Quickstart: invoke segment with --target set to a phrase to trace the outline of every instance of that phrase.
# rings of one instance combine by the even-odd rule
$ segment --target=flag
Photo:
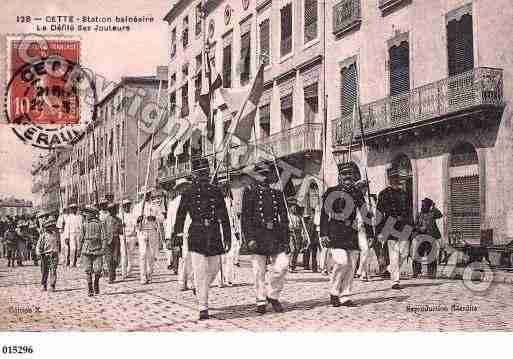
[[[207,137],[211,142],[214,137],[214,120],[211,115],[211,102],[213,93],[222,86],[222,79],[220,75],[211,64],[207,51],[204,51],[202,85],[202,87],[198,102],[203,114],[199,113],[198,115],[207,120]],[[205,46],[209,46],[207,43]],[[201,123],[202,119],[199,120]]]
[[[248,142],[251,137],[251,133],[256,115],[257,107],[258,104],[263,91],[263,65],[260,65],[258,72],[251,83],[242,102],[238,103],[243,97],[235,92],[231,92],[232,96],[230,98],[232,108],[240,107],[230,126],[229,132],[239,138],[241,141]]]

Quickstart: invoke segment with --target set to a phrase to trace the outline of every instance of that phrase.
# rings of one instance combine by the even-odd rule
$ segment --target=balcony
[[[191,175],[191,161],[185,161],[183,162],[178,162],[175,166],[174,164],[170,165],[166,164],[159,169],[158,173],[158,177],[160,182],[166,182],[171,181]]]
[[[361,23],[361,9],[360,0],[342,0],[337,3],[333,8],[333,32],[336,36],[340,36],[358,27]]]
[[[504,105],[503,94],[503,73],[502,69],[484,68],[476,68],[470,71],[429,84],[412,90],[404,94],[387,98],[365,105],[361,107],[362,120],[366,136],[372,138],[392,130],[407,129],[413,125],[418,126],[429,123],[436,119],[442,119],[449,118],[461,113],[477,111],[489,108],[500,108]],[[341,145],[350,143],[352,113],[333,120],[332,126],[333,145]],[[353,130],[354,137],[358,137],[360,133],[357,124]]]
[[[379,0],[378,6],[381,11],[384,16],[392,10],[400,6],[408,4],[413,0]]]

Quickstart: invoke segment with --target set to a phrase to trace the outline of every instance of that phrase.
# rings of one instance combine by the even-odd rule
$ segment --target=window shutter
[[[292,94],[288,95],[287,95],[281,98],[281,110],[286,110],[292,108],[293,104],[293,99]]]
[[[317,36],[317,19],[318,15],[317,8],[318,10],[317,0],[304,0],[304,29],[305,43],[314,40]]]
[[[195,99],[196,103],[198,101],[201,94],[202,80],[202,76],[201,72],[196,76],[195,83]]]
[[[462,16],[459,21],[455,20],[450,21],[447,26],[448,65],[449,69],[449,76],[453,76],[473,69],[474,65],[473,48],[473,36],[472,15],[468,14]]]
[[[394,46],[389,49],[389,63],[390,85],[390,95],[393,96],[398,95],[402,93],[409,92],[410,88],[409,61],[409,46],[408,42],[403,42],[398,46]]]
[[[292,51],[292,4],[289,3],[281,9],[281,56],[284,56]]]
[[[259,112],[260,116],[260,123],[269,123],[270,121],[270,104],[268,104],[260,107]]]
[[[352,114],[354,106],[357,100],[356,64],[354,63],[342,69],[341,98],[341,115],[344,116]]]
[[[314,83],[314,84],[308,86],[304,88],[304,95],[305,99],[317,99],[318,97],[318,83]]]
[[[480,207],[479,184],[479,176],[466,176],[464,177],[451,178],[451,231],[461,233],[463,239],[467,242],[473,244],[480,244]]]
[[[250,32],[246,32],[241,37],[241,64],[240,62],[241,68],[240,67],[241,75],[241,81],[249,80],[250,74],[250,64],[251,66],[250,57]]]
[[[270,62],[270,23],[269,19],[265,19],[260,25],[260,45],[261,55],[261,61],[264,66],[268,65]]]
[[[188,93],[188,84],[186,81],[186,83],[182,88],[182,101],[181,106],[182,117],[185,117],[189,115]]]
[[[229,45],[223,48],[223,87],[228,88],[232,87],[231,86],[231,82],[232,64],[232,49],[231,45]]]

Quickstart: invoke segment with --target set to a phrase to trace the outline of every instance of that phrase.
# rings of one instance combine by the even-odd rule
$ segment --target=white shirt
[[[65,239],[70,237],[70,235],[80,233],[82,229],[82,216],[78,214],[68,214],[65,219],[64,230]]]
[[[125,227],[124,231],[126,236],[134,236],[136,235],[137,225],[137,219],[138,215],[135,212],[133,208],[130,212],[123,212],[122,217],[124,221]]]

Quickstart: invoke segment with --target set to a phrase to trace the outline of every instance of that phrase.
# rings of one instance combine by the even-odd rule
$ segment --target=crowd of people
[[[139,279],[142,285],[151,283],[157,256],[161,250],[167,251],[167,268],[177,277],[180,291],[193,290],[197,299],[200,319],[208,319],[208,295],[211,284],[217,279],[219,286],[231,286],[235,283],[241,255],[248,255],[253,269],[257,312],[264,314],[269,303],[276,312],[284,311],[279,299],[288,273],[295,273],[301,265],[304,270],[330,275],[330,302],[334,307],[356,305],[350,298],[352,283],[355,277],[365,282],[369,281],[371,257],[376,256],[378,274],[391,280],[392,289],[400,289],[400,268],[406,258],[412,258],[414,278],[422,271],[421,261],[430,256],[428,275],[435,276],[441,234],[435,221],[443,216],[432,200],[425,197],[417,218],[413,219],[413,212],[397,172],[392,169],[388,174],[390,185],[376,196],[369,195],[367,181],[355,181],[352,166],[341,166],[339,173],[339,183],[326,191],[315,207],[307,212],[295,198],[287,199],[276,185],[280,177],[266,165],[254,167],[263,180],[255,180],[244,189],[240,206],[235,206],[231,189],[210,182],[208,162],[201,158],[193,162],[193,179],[179,179],[165,197],[163,191],[144,187],[139,194],[141,200],[133,202],[129,197],[116,204],[111,194],[97,200],[98,205],[81,207],[72,202],[59,213],[40,212],[36,215],[4,218],[0,221],[1,256],[7,258],[8,266],[23,266],[28,260],[41,267],[41,290],[55,291],[58,266],[75,267],[79,266],[84,270],[88,296],[100,295],[100,281],[102,277],[110,284],[118,281],[116,269],[120,268],[121,280],[125,280],[134,269],[134,258],[138,252]]]

